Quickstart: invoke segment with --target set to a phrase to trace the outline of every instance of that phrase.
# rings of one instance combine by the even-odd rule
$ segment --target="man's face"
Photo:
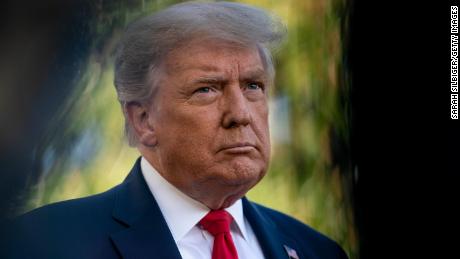
[[[257,48],[243,48],[233,46],[229,43],[209,41],[195,41],[170,53],[167,57],[163,69],[158,90],[154,98],[150,113],[157,144],[153,149],[158,162],[156,166],[158,171],[170,182],[186,194],[214,209],[227,207],[242,196],[263,177],[268,167],[270,147],[269,136],[267,95],[269,82]]]

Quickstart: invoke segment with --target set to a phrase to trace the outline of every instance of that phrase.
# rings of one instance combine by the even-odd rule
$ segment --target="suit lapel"
[[[120,190],[118,194],[113,212],[113,218],[120,223],[126,226],[125,230],[111,234],[112,241],[123,258],[175,258],[180,259],[181,256],[170,231],[158,205],[149,190],[142,175],[140,167],[140,159],[138,159],[135,165],[125,180],[120,186]]]
[[[242,200],[243,202],[243,210],[245,216],[249,222],[258,240],[266,259],[272,259],[289,258],[288,254],[286,250],[285,246],[292,248],[296,248],[297,246],[294,240],[291,239],[285,235],[281,232],[279,230],[272,220],[265,215],[255,206],[244,197]]]

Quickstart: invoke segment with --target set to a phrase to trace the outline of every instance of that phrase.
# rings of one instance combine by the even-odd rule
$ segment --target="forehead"
[[[266,73],[259,50],[256,45],[248,46],[243,46],[234,42],[213,40],[200,39],[196,39],[173,50],[166,57],[165,62],[168,72],[173,72],[175,73],[198,69],[207,72],[219,72],[222,70],[228,70],[237,69],[241,72],[246,71],[262,71]]]

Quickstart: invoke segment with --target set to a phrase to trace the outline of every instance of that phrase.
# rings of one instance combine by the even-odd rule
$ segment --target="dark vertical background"
[[[85,1],[63,1],[48,0],[44,1],[7,1],[1,3],[0,28],[0,111],[0,157],[1,171],[0,176],[1,218],[6,217],[17,204],[21,203],[21,195],[27,181],[35,181],[36,175],[33,166],[33,160],[35,149],[48,123],[59,108],[71,90],[77,78],[83,62],[87,56],[91,37],[91,29],[88,25],[94,15],[94,6]]]
[[[459,122],[450,120],[449,47],[450,9],[448,4],[436,3],[426,4],[421,2],[393,3],[369,1],[352,1],[351,44],[348,52],[352,75],[352,144],[354,164],[359,173],[359,180],[354,189],[355,210],[361,245],[360,254],[362,258],[446,258],[458,256],[458,214],[456,210],[459,196],[457,179],[459,155]]]

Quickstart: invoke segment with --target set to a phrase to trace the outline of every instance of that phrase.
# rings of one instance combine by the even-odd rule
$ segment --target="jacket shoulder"
[[[111,247],[110,240],[108,234],[121,228],[121,225],[111,219],[112,212],[120,186],[116,186],[108,191],[98,194],[82,198],[53,203],[30,211],[10,221],[6,229],[4,237],[6,244],[9,244],[7,255],[13,255],[5,258],[18,258],[33,257],[38,258],[45,255],[49,258],[56,258],[69,255],[67,254],[72,250],[75,256],[87,256],[78,252],[91,251],[95,247],[106,248]],[[21,248],[27,247],[26,251]],[[111,249],[102,249],[108,251]]]
[[[253,205],[275,225],[279,232],[289,239],[295,241],[299,246],[303,248],[303,253],[312,256],[312,258],[339,258],[344,259],[348,257],[342,248],[335,241],[304,223],[288,215],[278,211],[253,202]]]
[[[94,218],[95,217],[106,216],[108,212],[112,209],[116,196],[117,190],[120,186],[116,186],[108,191],[94,195],[86,197],[73,199],[52,203],[32,210],[16,218],[13,222],[26,224],[30,222],[37,223],[40,221],[46,221],[57,224],[64,221],[68,225],[74,219],[78,219],[78,222],[80,222],[88,217]]]

